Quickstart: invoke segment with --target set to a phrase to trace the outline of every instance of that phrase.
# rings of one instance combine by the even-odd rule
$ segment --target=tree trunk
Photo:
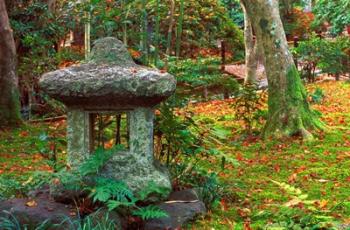
[[[288,45],[279,12],[278,0],[242,0],[247,11],[248,16],[252,22],[253,28],[257,36],[257,40],[263,45],[263,53],[265,57],[264,63],[268,80],[269,89],[268,92],[268,119],[263,134],[265,138],[270,137],[274,137],[279,138],[298,134],[307,139],[312,138],[312,134],[308,131],[315,129],[322,128],[322,124],[317,118],[315,114],[310,108],[307,99],[307,94],[294,63],[293,58],[288,49]]]
[[[1,94],[0,99],[0,127],[13,126],[20,123],[20,104],[18,86],[18,80],[16,74],[16,53],[15,44],[11,28],[10,28],[8,15],[6,9],[5,0],[0,0],[0,90]]]
[[[168,67],[168,60],[171,54],[171,53],[172,35],[174,23],[175,5],[175,0],[170,0],[170,4],[169,19],[168,35],[167,40],[166,54],[166,58],[165,69],[169,68]]]
[[[146,0],[142,0],[142,27],[141,25],[142,31],[142,43],[143,59],[143,63],[144,65],[148,65],[149,58],[148,45],[148,30],[147,32],[148,26],[148,19],[147,10],[146,8],[147,2]]]
[[[245,84],[254,84],[257,82],[257,78],[256,74],[257,70],[257,45],[254,39],[253,31],[250,18],[248,17],[244,4],[241,4],[244,14],[244,31],[245,53],[245,66],[246,64],[245,73]]]
[[[155,36],[155,63],[154,63],[157,68],[158,68],[159,57],[160,35],[160,0],[156,0],[156,15]]]
[[[181,45],[181,40],[183,27],[184,11],[184,0],[181,0],[180,3],[180,14],[178,24],[176,38],[176,57],[178,58],[180,57]]]

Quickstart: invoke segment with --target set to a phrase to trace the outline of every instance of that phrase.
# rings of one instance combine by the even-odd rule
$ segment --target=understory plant
[[[257,85],[253,84],[245,84],[240,90],[236,99],[233,103],[233,107],[235,111],[235,119],[243,122],[244,126],[244,131],[248,133],[248,134],[252,134],[253,129],[257,127],[263,123],[265,115],[263,111],[263,106],[266,99],[266,95],[265,92],[258,92]]]
[[[131,191],[125,182],[99,176],[98,174],[107,161],[110,159],[113,154],[123,149],[123,146],[118,145],[112,149],[106,150],[99,148],[93,154],[76,169],[64,170],[56,174],[56,179],[52,181],[57,185],[62,185],[64,189],[86,192],[90,195],[87,196],[93,201],[93,207],[98,207],[102,205],[107,206],[109,211],[116,210],[126,215],[138,216],[145,219],[156,218],[167,216],[167,214],[159,208],[148,203],[146,200],[152,196],[162,197],[170,191],[166,189],[158,186],[154,183],[150,183],[145,189],[135,194]]]

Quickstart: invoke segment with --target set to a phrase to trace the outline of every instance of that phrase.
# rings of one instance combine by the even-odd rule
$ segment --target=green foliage
[[[0,200],[5,199],[7,199],[17,197],[21,197],[26,196],[27,193],[31,191],[39,188],[45,184],[47,184],[52,178],[52,174],[48,172],[41,172],[37,171],[39,172],[34,172],[30,177],[26,176],[23,176],[18,179],[14,179],[14,177],[9,175],[3,174],[5,175],[0,175]]]
[[[82,164],[78,169],[74,169],[70,171],[63,170],[55,174],[59,181],[66,189],[73,190],[86,190],[90,192],[89,196],[95,204],[95,202],[107,205],[108,209],[111,211],[115,209],[119,210],[122,207],[132,210],[138,209],[135,213],[143,218],[149,218],[162,217],[166,215],[163,211],[150,207],[139,207],[136,202],[143,202],[153,195],[157,194],[163,196],[168,193],[168,190],[155,185],[155,183],[151,183],[143,190],[138,193],[136,197],[125,182],[116,180],[109,178],[104,178],[97,175],[99,171],[112,156],[114,154],[118,151],[122,150],[122,146],[117,146],[109,150],[105,150],[101,148],[96,150],[94,154],[84,162]],[[90,224],[88,221],[86,224]]]
[[[223,185],[219,182],[217,174],[213,173],[211,173],[206,175],[202,178],[201,183],[197,185],[196,189],[200,198],[204,203],[207,209],[210,210],[219,202],[223,195]]]
[[[344,28],[350,24],[350,13],[349,15],[350,7],[350,1],[348,0],[331,0],[333,1],[325,0],[320,0],[316,1],[316,4],[312,11],[314,12],[316,16],[314,24],[314,28],[322,25],[323,23],[328,22],[331,24],[331,33],[334,35],[341,34],[339,33],[343,32]]]
[[[114,154],[119,151],[123,150],[124,147],[122,145],[118,145],[110,149],[106,150],[102,148],[97,148],[94,154],[90,155],[92,156],[83,162],[79,168],[79,171],[80,175],[85,176],[98,173],[99,171],[111,157]]]
[[[264,229],[269,230],[285,230],[294,229],[298,230],[307,229],[305,230],[312,229],[325,229],[334,230],[338,229],[335,224],[330,221],[331,218],[327,217],[319,216],[311,214],[307,214],[295,208],[294,209],[290,208],[284,208],[276,214],[277,218],[273,223],[266,225]]]
[[[314,92],[314,93],[311,94],[311,98],[312,102],[317,103],[315,104],[320,104],[323,100],[325,96],[323,90],[320,88],[316,88]]]
[[[0,176],[0,200],[13,197],[19,193],[20,193],[23,187],[18,181],[7,176]]]
[[[209,0],[197,1],[192,0],[188,1],[184,1],[184,14],[182,26],[182,41],[181,45],[183,50],[182,54],[191,54],[195,48],[212,47],[216,47],[217,38],[226,40],[228,44],[238,49],[243,49],[243,36],[241,31],[237,28],[230,18],[227,11],[223,5],[222,5],[220,0],[214,0],[216,1]],[[162,20],[160,27],[162,46],[165,47],[166,38],[163,36],[167,34],[169,26],[169,20]],[[160,5],[160,18],[167,18],[170,5],[164,1]],[[150,17],[156,13],[154,12],[156,1],[150,1],[147,5]],[[179,22],[180,12],[180,2],[176,0],[175,19],[174,17],[175,22]]]
[[[157,218],[168,217],[167,213],[158,207],[157,206],[149,205],[150,206],[143,207],[133,211],[132,213],[134,216],[138,216],[142,218],[144,220],[152,219],[153,218]]]
[[[219,82],[221,79],[222,75],[220,71],[220,64],[221,62],[219,58],[199,58],[194,60],[192,59],[187,59],[180,61],[173,61],[169,63],[169,67],[168,72],[174,75],[177,79],[179,83],[185,83],[189,84],[194,87],[203,85],[207,85],[212,83]]]
[[[96,181],[96,186],[91,190],[90,197],[92,197],[94,202],[98,201],[102,202],[106,202],[111,199],[116,200],[120,202],[126,202],[129,200],[133,199],[133,194],[125,183],[121,181],[118,181],[106,178],[99,177],[95,179]]]
[[[66,229],[71,230],[113,230],[118,229],[120,228],[119,224],[116,220],[112,218],[109,212],[106,213],[100,209],[94,213],[84,218],[83,219],[80,215],[79,218],[66,217],[60,224],[54,225],[54,227],[59,227],[63,225],[66,226]]]
[[[299,59],[303,70],[301,75],[306,78],[310,81],[314,81],[315,77],[315,72],[316,68],[320,68],[322,72],[337,76],[341,74],[348,73],[349,71],[348,63],[350,62],[349,48],[350,40],[348,37],[339,37],[334,40],[321,39],[314,34],[309,40],[301,42],[297,48],[293,48],[295,53]]]
[[[243,28],[244,24],[244,14],[239,2],[239,0],[221,0],[222,3],[227,9],[229,16],[233,22],[242,28]]]
[[[313,200],[308,200],[308,194],[304,193],[298,188],[286,183],[270,180],[277,185],[283,190],[290,196],[291,200],[284,204],[285,207],[281,209],[277,215],[278,219],[274,223],[266,225],[265,229],[317,229],[336,229],[334,219],[327,210],[322,210],[317,207],[317,202]],[[308,212],[299,208],[298,209],[298,205],[302,205],[305,206]]]
[[[18,66],[19,88],[23,98],[30,97],[31,103],[36,105],[32,109],[31,114],[38,113],[42,115],[42,111],[44,108],[52,114],[61,114],[64,110],[62,106],[58,106],[58,103],[47,98],[43,99],[41,94],[38,89],[38,79],[42,74],[56,69],[61,62],[70,61],[74,61],[81,60],[82,56],[79,52],[64,48],[60,50],[61,42],[66,40],[66,35],[75,28],[75,24],[76,20],[73,19],[72,6],[68,1],[55,1],[55,9],[49,9],[47,2],[38,0],[32,1],[23,1],[10,5],[8,10],[11,24],[13,30],[16,43],[16,50],[18,58]],[[40,102],[41,106],[37,106]],[[43,108],[42,104],[46,105]]]
[[[137,195],[138,199],[142,201],[147,199],[148,201],[150,197],[154,196],[154,195],[158,197],[160,196],[164,198],[167,198],[163,196],[165,195],[163,194],[167,194],[169,193],[169,189],[164,187],[159,186],[155,183],[152,180],[147,186],[147,187],[140,191]]]
[[[27,228],[22,228],[22,227],[19,222],[15,216],[9,212],[7,211],[3,211],[3,213],[1,213],[5,215],[5,217],[1,216],[0,219],[0,229],[9,230],[24,230]]]
[[[194,122],[190,115],[184,117],[176,116],[175,110],[181,101],[177,101],[176,97],[171,97],[170,99],[160,105],[159,109],[160,113],[156,118],[156,123],[154,132],[156,137],[156,150],[155,154],[158,159],[166,163],[168,167],[171,167],[171,162],[173,162],[181,156],[181,154],[189,156],[194,155],[200,151],[201,151],[201,141],[200,137],[195,134],[198,127]]]
[[[187,59],[179,61],[170,61],[169,66],[168,72],[174,75],[178,82],[178,90],[181,94],[182,91],[186,92],[186,90],[190,91],[192,96],[194,94],[194,90],[201,87],[206,87],[209,91],[211,90],[217,92],[226,93],[230,95],[237,93],[239,85],[235,79],[222,73],[220,69],[221,65],[221,61],[218,57],[204,58],[199,58],[195,59]]]
[[[152,0],[150,1],[136,1],[125,0],[121,1],[93,1],[86,3],[77,4],[76,7],[78,13],[78,17],[87,20],[83,12],[89,12],[93,17],[91,18],[92,40],[105,36],[116,36],[123,39],[131,47],[135,47],[138,51],[142,52],[141,56],[143,57],[149,53],[154,54],[154,59],[158,58],[159,51],[165,52],[168,37],[170,4],[168,2]],[[191,54],[192,50],[196,48],[209,47],[215,47],[217,39],[226,39],[231,46],[237,49],[243,49],[243,37],[242,33],[233,23],[230,19],[225,8],[221,5],[219,0],[211,1],[212,0],[196,1],[184,1],[183,8],[180,1],[175,1],[175,10],[174,19],[175,25],[171,35],[181,36],[181,53],[187,55]],[[171,51],[175,51],[175,45],[176,39],[169,40]],[[145,42],[150,43],[148,47],[143,47]],[[158,20],[162,18],[166,20]]]
[[[350,37],[338,37],[332,41],[326,41],[323,47],[322,53],[322,57],[318,65],[322,72],[327,73],[333,75],[337,77],[341,74],[350,73],[350,66],[349,68],[350,60]]]
[[[306,78],[310,81],[314,81],[315,77],[315,72],[316,68],[320,61],[323,55],[323,49],[325,41],[325,40],[321,39],[315,35],[313,35],[310,39],[302,42],[300,42],[299,46],[293,50],[296,55],[298,58],[298,62],[301,63],[302,69],[301,77]]]
[[[257,86],[253,84],[245,84],[241,89],[236,100],[234,101],[233,106],[235,110],[235,118],[244,122],[245,127],[245,131],[249,134],[251,133],[254,127],[261,123],[260,119],[261,117],[257,115],[263,114],[261,109],[263,104],[264,96],[263,92],[259,93],[257,90]]]

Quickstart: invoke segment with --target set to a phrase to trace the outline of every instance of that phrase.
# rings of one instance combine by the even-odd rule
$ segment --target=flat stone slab
[[[89,63],[78,65],[44,74],[40,80],[40,85],[43,90],[52,97],[63,102],[68,106],[73,108],[77,107],[85,109],[107,109],[142,106],[154,106],[172,95],[176,87],[176,81],[174,77],[168,73],[164,73],[156,69],[147,68],[134,63],[130,55],[122,42],[117,39],[109,37],[97,40],[94,45]]]
[[[190,189],[182,191],[174,192],[169,196],[169,201],[159,204],[158,207],[165,211],[168,215],[168,217],[154,219],[148,220],[145,224],[145,230],[162,230],[166,229],[170,230],[181,229],[181,225],[182,226],[190,221],[194,220],[197,216],[201,215],[205,215],[206,211],[207,211],[204,203],[198,199],[198,196],[195,190]]]
[[[59,224],[68,217],[74,217],[76,214],[76,209],[72,206],[59,203],[53,201],[50,197],[48,191],[43,191],[35,195],[37,196],[32,198],[12,199],[0,202],[0,216],[10,219],[9,213],[16,217],[20,224],[25,224],[32,227],[40,224],[45,221],[50,220],[50,223],[55,224]]]

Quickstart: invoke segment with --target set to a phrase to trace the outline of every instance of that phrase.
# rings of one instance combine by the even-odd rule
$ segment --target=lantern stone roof
[[[142,107],[154,106],[172,95],[176,87],[176,81],[174,77],[168,73],[164,73],[156,69],[147,68],[136,64],[132,59],[126,48],[122,42],[115,38],[109,37],[100,39],[95,42],[89,59],[87,63],[77,65],[47,73],[42,76],[40,80],[40,86],[46,93],[57,100],[61,101],[69,107],[75,107],[94,110],[97,109],[112,109]]]

